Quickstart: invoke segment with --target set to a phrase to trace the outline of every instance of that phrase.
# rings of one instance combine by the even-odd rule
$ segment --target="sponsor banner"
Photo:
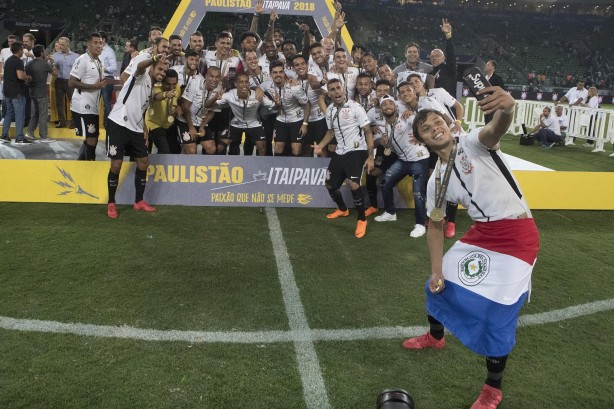
[[[550,102],[553,103],[561,98],[565,95],[567,91],[557,92],[524,91],[516,90],[512,90],[510,93],[514,99],[519,100]],[[599,95],[599,104],[614,104],[614,96],[610,95]],[[463,96],[466,97],[470,96],[470,92],[466,85],[463,89]]]
[[[147,174],[148,180],[144,200],[154,204],[163,205],[269,207],[335,207],[324,185],[327,176],[328,158],[262,157],[183,155],[151,155]],[[133,203],[134,199],[133,169],[118,190],[116,197],[118,203]],[[353,202],[349,189],[344,185],[341,190],[348,206],[352,206]],[[398,195],[397,204],[399,208],[405,208],[409,205],[405,200],[410,194]]]
[[[329,159],[323,158],[261,157],[182,155],[151,155],[145,199],[154,204],[168,204],[204,206],[335,207],[324,185]],[[92,162],[61,160],[32,160],[2,159],[0,163],[0,173],[4,176],[0,187],[0,202],[34,202],[102,204],[108,201],[107,181],[109,161]],[[513,171],[531,208],[544,209],[614,210],[614,189],[605,188],[614,185],[614,172],[563,172]],[[124,161],[116,200],[123,205],[134,202],[134,163]],[[413,208],[411,180],[408,176],[401,181],[395,194],[395,205],[399,208]],[[348,206],[353,206],[351,194],[344,185],[341,190]]]
[[[189,44],[189,35],[197,30],[207,12],[246,13],[253,13],[258,0],[182,0],[166,28],[164,35],[167,39],[172,33],[182,36],[184,48]],[[280,15],[291,15],[302,16],[306,18],[313,18],[322,36],[327,37],[332,30],[334,11],[332,0],[297,1],[293,0],[264,0],[265,13],[260,17],[268,19],[269,12],[274,9]],[[341,33],[341,41],[344,48],[350,51],[353,43],[348,31],[344,26]],[[242,33],[234,33],[237,37]]]

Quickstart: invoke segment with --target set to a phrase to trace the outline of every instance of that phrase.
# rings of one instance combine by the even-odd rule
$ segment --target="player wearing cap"
[[[396,221],[397,217],[393,199],[393,189],[400,180],[406,176],[411,176],[413,180],[413,191],[415,206],[415,225],[409,236],[416,238],[425,234],[426,209],[425,205],[426,189],[426,183],[428,176],[428,162],[429,154],[427,149],[416,141],[412,136],[411,129],[406,122],[399,118],[398,111],[395,101],[391,96],[386,95],[380,99],[380,107],[384,120],[376,121],[376,125],[381,136],[380,143],[384,149],[384,155],[389,156],[393,150],[398,158],[386,171],[380,182],[385,212],[374,219],[379,222],[390,221]]]

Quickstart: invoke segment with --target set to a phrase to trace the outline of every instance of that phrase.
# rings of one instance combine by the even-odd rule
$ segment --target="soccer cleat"
[[[423,236],[426,232],[426,229],[424,225],[416,224],[410,234],[411,237],[416,238]]]
[[[490,385],[485,384],[482,389],[478,398],[471,407],[471,409],[497,409],[498,405],[502,400],[502,394],[501,390],[490,386]]]
[[[420,336],[407,339],[403,343],[404,348],[413,350],[430,348],[437,349],[443,349],[445,346],[445,336],[440,340],[435,339],[429,332]]]
[[[378,212],[378,208],[373,206],[371,206],[365,210],[365,216],[368,217]]]
[[[142,200],[133,205],[133,209],[139,211],[151,212],[155,212],[156,208],[150,205],[146,202]]]
[[[385,212],[380,215],[375,217],[374,220],[378,222],[395,221],[397,220],[397,218],[396,214],[391,214],[387,212]]]
[[[452,238],[455,236],[456,232],[455,227],[455,223],[453,222],[448,222],[446,228],[445,232],[444,234],[446,238]]]
[[[115,203],[108,203],[107,214],[109,218],[116,219],[118,216],[117,208]]]
[[[366,233],[367,222],[366,220],[364,221],[358,220],[357,223],[355,233],[355,237],[360,238],[364,237]]]
[[[336,209],[336,210],[326,216],[329,219],[334,219],[340,217],[345,217],[349,216],[349,209],[344,210],[346,211],[341,211],[340,209]]]
[[[24,138],[25,139],[16,140],[15,143],[21,145],[33,144],[31,143],[33,142],[29,140]]]

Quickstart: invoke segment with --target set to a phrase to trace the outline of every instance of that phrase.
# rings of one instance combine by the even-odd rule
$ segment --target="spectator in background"
[[[51,67],[46,60],[45,50],[42,45],[37,45],[33,47],[34,59],[25,67],[26,73],[31,79],[28,83],[29,92],[32,106],[31,110],[32,114],[25,137],[30,140],[34,140],[34,131],[38,126],[39,132],[40,142],[53,142],[48,137],[48,108],[49,102],[47,88],[47,81],[49,74],[57,74],[57,70]]]
[[[22,59],[24,52],[22,42],[14,41],[10,48],[13,55],[7,59],[4,65],[4,88],[3,88],[7,106],[7,111],[2,130],[2,142],[10,142],[9,131],[11,123],[15,120],[16,128],[16,143],[20,144],[31,143],[25,137],[23,133],[24,120],[27,89],[25,83],[31,79],[26,75],[24,65]]]
[[[540,123],[529,132],[534,135],[542,147],[549,149],[562,139],[558,120],[551,115],[551,107],[544,107],[542,115],[540,115]]]
[[[18,40],[18,36],[14,35],[9,35],[7,39],[8,47],[1,50],[0,53],[0,95],[3,95],[2,89],[3,85],[4,64],[5,64],[7,59],[13,55],[10,48],[11,44]],[[2,108],[0,118],[0,126],[3,122],[7,111],[6,102],[6,98],[0,98],[2,101]]]
[[[36,40],[33,34],[29,33],[25,33],[22,37],[23,49],[24,47],[23,54],[21,58],[24,64],[24,68],[31,61],[34,59],[34,55],[32,51]],[[24,126],[27,126],[29,122],[31,114],[31,102],[29,94],[27,91],[25,95],[26,99],[25,115],[24,122]]]
[[[599,109],[599,100],[597,88],[592,85],[588,90],[588,102],[582,105],[592,109]],[[590,118],[589,127],[589,136],[592,138],[596,138],[596,130],[597,126],[596,121],[598,113],[593,113]],[[589,147],[593,147],[594,143],[594,139],[590,139],[582,146]]]
[[[495,60],[488,60],[485,65],[484,70],[486,77],[489,81],[492,86],[498,86],[505,90],[506,90],[504,82],[501,76],[500,76],[495,72],[497,68],[497,64]],[[484,115],[485,120],[485,124],[487,124],[493,119],[493,114]]]
[[[138,44],[136,39],[131,39],[126,42],[124,50],[125,51],[120,70],[120,72],[124,72],[127,67],[132,59],[138,55]]]
[[[413,71],[422,73],[429,74],[433,71],[433,66],[424,62],[420,61],[420,48],[418,44],[412,42],[406,45],[405,52],[406,62],[398,66],[394,69],[394,73],[398,75],[399,73],[409,71]]]
[[[70,87],[68,83],[70,76],[70,72],[74,63],[79,55],[70,50],[70,40],[66,37],[61,37],[56,43],[59,51],[54,53],[51,58],[52,62],[52,67],[56,69],[51,71],[55,78],[55,101],[58,117],[58,121],[55,128],[62,128],[66,126],[66,120],[65,99],[71,100],[74,89]]]
[[[446,53],[439,49],[435,49],[431,51],[430,56],[431,63],[433,67],[433,72],[431,73],[435,78],[435,87],[444,89],[451,95],[456,98],[456,84],[457,70],[456,59],[452,37],[452,28],[447,19],[442,19],[441,30],[445,37],[446,47]]]
[[[353,64],[354,67],[359,69],[360,72],[362,72],[362,59],[366,51],[365,47],[362,45],[358,44],[354,44],[351,49],[351,56]]]
[[[569,145],[573,144],[573,140],[567,140],[566,134],[569,124],[569,120],[567,116],[563,112],[563,107],[558,104],[555,108],[555,112],[556,118],[559,123],[559,127],[561,134],[561,141],[564,141],[564,145]]]
[[[114,87],[114,79],[117,68],[117,62],[115,53],[107,43],[108,37],[107,32],[100,32],[100,35],[103,41],[103,46],[100,58],[103,64],[103,75],[106,81],[106,85],[101,91],[104,107],[103,127],[107,130],[108,120],[108,116],[112,107],[112,98]]]
[[[575,87],[571,88],[557,103],[569,102],[569,106],[574,106],[579,105],[588,101],[588,91],[584,88],[585,82],[584,80],[578,80]]]

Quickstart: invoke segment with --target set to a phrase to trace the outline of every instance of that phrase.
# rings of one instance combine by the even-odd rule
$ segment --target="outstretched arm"
[[[502,137],[507,131],[513,119],[515,104],[514,98],[501,88],[491,86],[478,91],[478,94],[491,94],[477,103],[484,114],[494,114],[493,120],[481,129],[478,137],[481,143],[490,148],[494,148],[499,142]]]

